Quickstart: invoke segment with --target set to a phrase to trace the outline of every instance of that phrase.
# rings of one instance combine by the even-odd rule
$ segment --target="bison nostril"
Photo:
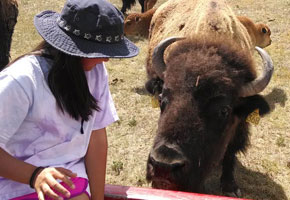
[[[176,163],[171,163],[171,171],[174,171],[182,169],[185,165],[185,162],[178,162]]]
[[[160,175],[164,173],[169,173],[181,170],[185,167],[186,164],[184,160],[173,160],[171,161],[167,160],[159,161],[155,160],[151,155],[149,158],[148,165],[149,169],[155,174],[157,175],[158,174]]]

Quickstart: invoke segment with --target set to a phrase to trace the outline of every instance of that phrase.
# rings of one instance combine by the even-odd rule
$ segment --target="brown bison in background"
[[[257,23],[255,24],[252,20],[245,16],[238,16],[239,21],[245,26],[250,36],[253,43],[253,45],[263,48],[269,46],[271,43],[272,42],[271,37],[271,31],[270,29],[266,24],[262,23]]]
[[[203,182],[213,167],[222,164],[222,174],[220,179],[222,191],[231,196],[242,196],[234,178],[234,169],[237,152],[244,152],[249,142],[249,134],[247,116],[258,108],[261,116],[269,112],[269,106],[262,96],[256,94],[265,89],[271,78],[273,67],[271,59],[263,49],[256,47],[263,60],[263,73],[257,78],[250,37],[245,28],[237,19],[225,2],[221,0],[170,0],[158,8],[152,19],[150,34],[149,52],[147,64],[148,80],[145,88],[151,93],[159,97],[161,113],[159,118],[157,134],[147,162],[147,180],[151,181],[154,188],[158,188],[196,192],[203,192]]]
[[[153,8],[143,13],[130,13],[126,18],[124,22],[124,33],[128,36],[136,35],[140,35],[147,38],[149,34],[149,28],[151,20],[153,15],[156,10],[157,9]]]
[[[16,0],[1,0],[0,3],[0,71],[9,63],[10,55],[10,49],[12,40],[12,36],[14,31],[14,28],[17,22],[18,12],[18,5]]]

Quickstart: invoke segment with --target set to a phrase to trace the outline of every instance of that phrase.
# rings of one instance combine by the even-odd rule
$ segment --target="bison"
[[[266,47],[270,45],[272,41],[271,38],[271,31],[269,27],[265,24],[263,23],[259,23],[255,24],[252,20],[245,16],[238,16],[239,21],[247,28],[248,32],[250,35],[254,45],[262,48]]]
[[[146,179],[152,182],[153,188],[168,189],[195,192],[203,192],[203,184],[210,171],[220,164],[222,165],[222,174],[220,178],[221,188],[224,193],[231,196],[241,196],[241,192],[234,178],[234,169],[237,152],[245,152],[249,142],[249,125],[246,119],[248,115],[254,111],[258,110],[260,115],[264,115],[270,111],[269,105],[263,97],[257,94],[264,90],[270,81],[273,71],[273,64],[269,55],[259,47],[253,48],[251,39],[245,28],[239,21],[225,2],[221,0],[170,0],[158,8],[152,19],[149,36],[149,48],[147,64],[148,81],[145,86],[148,91],[159,98],[161,112],[158,123],[157,133],[148,157]],[[256,49],[263,59],[263,72],[257,77],[253,49]]]
[[[153,15],[156,10],[157,9],[153,8],[143,13],[130,13],[126,18],[124,24],[124,33],[127,35],[140,35],[147,38],[149,34],[149,28],[151,20]]]
[[[0,3],[0,54],[0,71],[9,63],[10,55],[10,49],[12,40],[12,36],[14,31],[14,28],[17,22],[18,14],[18,5],[16,0],[1,0]]]
[[[157,0],[138,0],[141,6],[141,11],[142,13],[152,8],[156,4]],[[130,10],[132,6],[135,5],[136,1],[134,0],[122,0],[123,6],[122,4],[121,12],[124,14],[126,14],[126,12],[129,8]]]
[[[124,24],[124,33],[127,35],[140,35],[146,37],[148,37],[151,20],[157,8],[153,8],[143,13],[130,13],[126,18]],[[238,20],[245,26],[251,38],[252,42],[253,45],[259,47],[264,48],[270,45],[272,41],[271,38],[271,30],[266,24],[260,23],[255,24],[251,19],[245,16],[237,16]]]

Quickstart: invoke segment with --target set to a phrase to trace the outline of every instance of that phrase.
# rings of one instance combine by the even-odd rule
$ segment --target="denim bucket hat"
[[[44,40],[57,49],[67,54],[80,57],[91,58],[127,58],[135,56],[139,53],[139,49],[130,41],[125,37],[123,32],[124,20],[123,14],[119,10],[106,0],[68,0],[64,6],[60,14],[56,12],[47,10],[42,12],[34,17],[34,24],[37,30]]]

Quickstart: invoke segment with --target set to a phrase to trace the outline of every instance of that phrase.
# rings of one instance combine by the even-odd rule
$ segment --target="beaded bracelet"
[[[32,189],[34,189],[34,184],[36,176],[37,175],[39,175],[37,174],[45,168],[46,167],[37,167],[33,172],[30,178],[29,184]]]

